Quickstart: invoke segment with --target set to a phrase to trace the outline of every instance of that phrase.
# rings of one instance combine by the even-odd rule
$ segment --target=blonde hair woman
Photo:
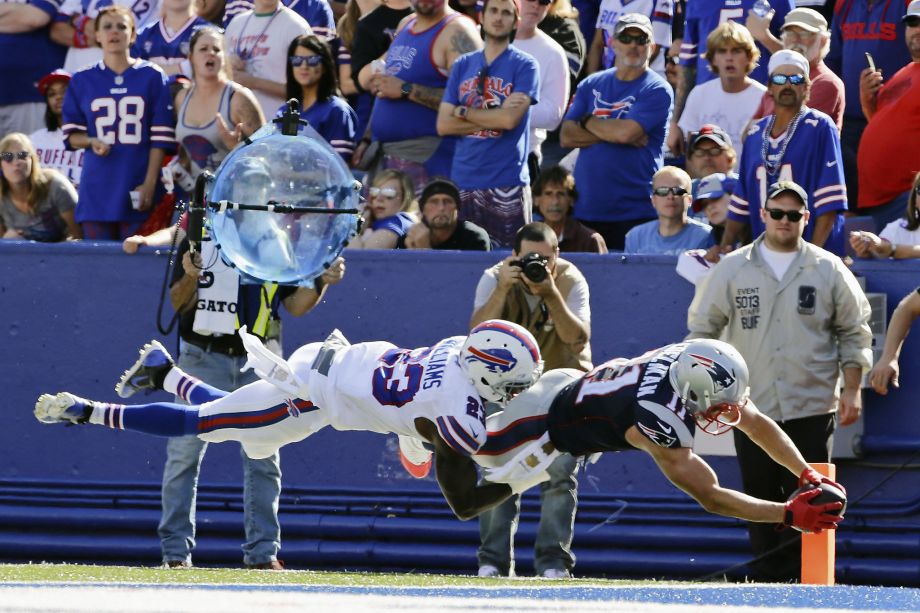
[[[35,150],[27,135],[20,133],[10,133],[0,141],[0,235],[6,239],[25,239],[49,242],[81,238],[82,234],[73,217],[78,195],[69,180],[54,170],[42,168]]]
[[[351,248],[374,249],[395,249],[399,240],[417,220],[414,212],[418,209],[413,183],[408,175],[398,170],[388,169],[376,174],[369,190],[369,198],[364,213],[364,231],[349,244]]]

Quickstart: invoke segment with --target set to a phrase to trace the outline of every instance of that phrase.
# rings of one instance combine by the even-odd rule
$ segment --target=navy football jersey
[[[696,423],[671,384],[668,375],[670,367],[686,346],[686,342],[666,346],[630,360],[618,358],[599,365],[557,395],[549,411],[547,423],[551,440],[557,449],[579,457],[599,452],[635,449],[625,439],[626,430],[635,425],[641,433],[655,443],[666,448],[692,447]]]
[[[131,210],[129,192],[144,182],[150,150],[155,146],[172,151],[176,145],[172,109],[165,73],[158,67],[144,60],[138,60],[121,74],[117,74],[101,62],[75,73],[65,95],[63,111],[63,132],[66,140],[73,133],[81,132],[109,143],[111,148],[107,156],[100,157],[87,148],[84,159],[84,170],[79,189],[80,204],[76,212],[77,221],[136,221],[145,219],[150,212]]]

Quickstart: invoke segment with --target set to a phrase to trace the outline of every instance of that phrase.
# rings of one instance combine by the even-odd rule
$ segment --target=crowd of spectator
[[[557,356],[559,365],[590,369],[588,285],[559,252],[678,254],[697,249],[704,269],[732,251],[767,248],[795,223],[789,254],[805,239],[836,274],[847,243],[858,257],[920,258],[920,150],[914,145],[920,135],[920,0],[733,0],[382,0],[156,0],[137,4],[88,0],[0,0],[0,234],[7,239],[53,241],[82,239],[121,240],[129,253],[144,245],[169,243],[179,229],[168,230],[175,197],[184,198],[200,173],[215,170],[231,150],[295,99],[303,117],[339,154],[365,184],[363,226],[350,248],[512,250],[512,254],[485,273],[477,291],[473,321],[501,315],[533,328],[545,354]],[[568,577],[575,563],[570,548],[575,495],[574,459],[569,457],[543,493],[562,492],[564,510],[554,510],[537,545],[538,571]],[[514,503],[487,516],[479,560],[487,575],[513,573],[513,534],[517,509]],[[550,276],[528,281],[521,259],[537,255]],[[846,218],[867,215],[871,229],[846,234]],[[720,321],[693,333],[715,337],[727,322]],[[772,254],[765,257],[785,271],[792,260]],[[249,560],[254,564],[274,563],[276,550]],[[190,559],[184,550],[170,561]]]
[[[687,220],[710,224],[702,205],[694,204],[700,180],[713,173],[738,174],[712,260],[762,233],[757,212],[771,183],[791,179],[806,188],[812,213],[805,239],[843,256],[845,216],[869,215],[874,223],[872,247],[859,255],[895,253],[884,227],[903,216],[920,162],[912,137],[917,130],[915,73],[920,62],[920,4],[906,0],[777,0],[753,11],[755,2],[573,0],[500,0],[496,3],[430,0],[166,0],[130,5],[50,0],[0,3],[0,69],[5,85],[0,102],[0,139],[14,132],[28,135],[38,160],[31,171],[63,173],[80,195],[71,211],[81,231],[31,233],[44,241],[68,238],[119,239],[152,234],[169,223],[164,183],[181,193],[202,170],[214,170],[233,145],[278,113],[286,99],[296,99],[303,115],[369,186],[382,170],[399,170],[417,197],[432,179],[451,181],[458,187],[457,220],[487,232],[492,248],[510,248],[518,227],[544,216],[534,201],[542,174],[561,162],[574,178],[566,213],[548,221],[558,233],[588,232],[594,246],[579,240],[580,250],[629,250],[625,238],[633,227],[661,219],[653,178],[664,166],[685,169],[692,180]],[[426,243],[404,238],[414,217],[404,220],[391,248]],[[24,223],[4,215],[4,228]],[[68,226],[64,209],[53,223]],[[168,182],[159,179],[162,166],[170,168]]]

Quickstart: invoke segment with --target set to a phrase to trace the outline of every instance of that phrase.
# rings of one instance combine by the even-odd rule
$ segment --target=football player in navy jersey
[[[710,512],[755,522],[781,523],[807,532],[833,528],[842,518],[833,514],[841,503],[809,504],[819,490],[802,493],[784,504],[758,499],[720,485],[716,474],[702,458],[693,452],[694,432],[698,427],[711,434],[722,434],[734,427],[744,432],[773,458],[806,483],[832,482],[809,466],[787,435],[748,400],[748,370],[743,358],[731,345],[714,339],[667,345],[633,359],[616,358],[600,365],[587,373],[570,369],[549,370],[535,385],[512,400],[504,411],[491,415],[487,421],[488,439],[473,458],[484,467],[487,481],[507,483],[518,492],[549,478],[544,469],[562,452],[584,457],[598,452],[640,449],[651,455],[666,477]]]
[[[133,13],[123,6],[110,6],[102,9],[96,18],[96,38],[103,50],[103,61],[75,73],[65,95],[63,114],[63,133],[69,149],[87,149],[79,192],[80,202],[76,215],[83,228],[85,238],[94,239],[121,240],[134,234],[146,218],[153,203],[160,170],[165,154],[175,147],[174,123],[165,73],[154,64],[131,57],[129,49],[136,37]]]

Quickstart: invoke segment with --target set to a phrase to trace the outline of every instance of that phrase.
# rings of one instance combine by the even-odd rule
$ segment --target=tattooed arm
[[[441,43],[442,35],[447,44],[443,48],[443,64],[439,64],[447,74],[457,58],[462,55],[483,48],[483,43],[472,20],[460,18],[453,21],[446,27],[436,44]]]

